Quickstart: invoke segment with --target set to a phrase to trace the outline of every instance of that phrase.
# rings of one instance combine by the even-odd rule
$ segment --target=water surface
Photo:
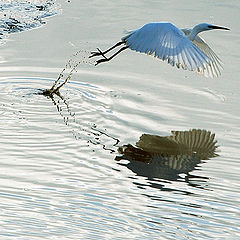
[[[198,1],[171,2],[137,1],[105,2],[57,1],[63,13],[44,19],[47,23],[30,31],[7,35],[7,40],[0,48],[1,63],[0,94],[0,147],[1,151],[0,158],[0,236],[4,239],[234,239],[240,238],[239,227],[240,223],[239,154],[240,133],[238,61],[239,55],[239,28],[237,19],[239,8],[237,1],[230,1],[226,3]],[[150,21],[170,21],[181,27],[189,27],[201,22],[208,22],[232,28],[230,32],[214,31],[201,34],[225,63],[222,75],[219,79],[208,79],[187,71],[181,71],[150,57],[127,50],[110,62],[96,67],[91,64],[80,64],[77,72],[61,90],[61,95],[50,98],[40,94],[42,89],[50,88],[73,53],[80,50],[86,51],[83,55],[99,47],[104,50],[120,40],[124,29],[135,29]],[[154,159],[157,165],[151,165],[144,154],[144,162],[139,162],[139,154],[136,159],[124,158],[119,150],[124,145],[130,144],[134,147],[139,147],[137,143],[143,134],[164,137],[172,135],[171,131],[189,132],[192,128],[215,134],[216,148],[211,155],[197,155],[197,151],[173,157],[161,152]],[[82,60],[81,53],[76,59]]]

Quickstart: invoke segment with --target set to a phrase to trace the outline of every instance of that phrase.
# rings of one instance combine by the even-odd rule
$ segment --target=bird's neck
[[[189,37],[189,38],[192,42],[198,34],[203,31],[205,30],[199,27],[201,26],[198,25],[196,26],[192,29],[190,34]]]

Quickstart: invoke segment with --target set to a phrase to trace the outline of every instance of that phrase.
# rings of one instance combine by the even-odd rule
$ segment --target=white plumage
[[[222,61],[208,45],[200,36],[196,36],[193,42],[204,54],[210,58],[210,62],[206,67],[206,69],[204,69],[199,72],[200,74],[204,74],[205,76],[209,76],[211,77],[216,76],[216,77],[220,76],[221,72],[220,72],[223,67]],[[182,30],[186,35],[187,37],[190,33],[190,30],[188,29],[182,29]]]
[[[206,76],[215,77],[213,76],[219,77],[222,66],[221,60],[217,56],[201,37],[197,36],[199,32],[215,29],[219,29],[230,30],[227,28],[204,23],[200,24],[191,29],[180,29],[171,23],[165,22],[161,22],[157,23],[149,23],[137,30],[128,32],[121,40],[123,40],[109,49],[103,52],[98,49],[99,52],[94,52],[90,57],[102,55],[104,58],[97,61],[96,65],[102,62],[108,61],[127,48],[156,57],[164,61],[166,61],[173,66],[187,70],[194,71],[200,74],[204,74]],[[106,58],[105,54],[116,47],[122,44],[126,45],[109,58]]]

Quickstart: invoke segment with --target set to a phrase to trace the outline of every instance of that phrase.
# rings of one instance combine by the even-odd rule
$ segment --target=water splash
[[[90,53],[88,50],[79,50],[70,57],[62,71],[60,73],[58,77],[50,89],[46,89],[43,91],[43,95],[49,96],[52,97],[54,93],[55,94],[60,96],[60,88],[62,88],[71,78],[74,72],[77,72],[78,66],[81,64],[85,64],[94,65],[94,63],[89,59]]]
[[[61,12],[59,4],[56,4],[55,0],[33,0],[23,1],[4,0],[0,2],[0,39],[6,39],[9,34],[19,32],[26,31],[35,28],[39,27],[45,23],[44,19],[51,16],[55,15]],[[2,40],[0,43],[5,43]]]

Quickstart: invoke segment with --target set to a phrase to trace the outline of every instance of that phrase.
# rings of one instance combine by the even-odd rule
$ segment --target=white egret
[[[218,57],[202,38],[197,35],[201,32],[215,29],[230,30],[229,28],[217,26],[206,23],[202,23],[190,29],[191,28],[180,29],[171,23],[165,22],[159,22],[155,23],[149,23],[140,28],[140,29],[128,32],[126,36],[122,37],[121,41],[105,51],[102,51],[97,47],[98,52],[92,52],[90,58],[96,56],[102,56],[103,58],[96,61],[96,65],[103,62],[109,61],[121,52],[128,48],[135,51],[148,54],[167,62],[173,66],[187,70],[194,71],[200,74],[211,77],[220,75],[220,70],[222,67],[221,61]],[[125,45],[108,58],[104,55],[120,45]]]

